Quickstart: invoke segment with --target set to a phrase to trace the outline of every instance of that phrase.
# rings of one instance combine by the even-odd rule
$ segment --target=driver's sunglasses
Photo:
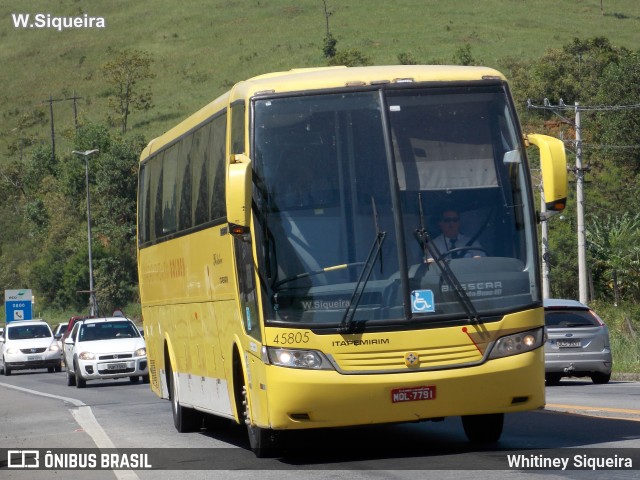
[[[441,221],[445,223],[456,223],[460,221],[459,217],[442,217]]]

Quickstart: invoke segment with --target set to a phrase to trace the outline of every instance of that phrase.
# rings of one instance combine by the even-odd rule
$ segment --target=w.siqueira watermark
[[[106,21],[104,17],[94,16],[87,14],[76,16],[58,16],[48,13],[39,13],[35,14],[23,13],[11,13],[14,28],[19,29],[51,29],[59,31],[74,29],[97,29],[106,28]]]

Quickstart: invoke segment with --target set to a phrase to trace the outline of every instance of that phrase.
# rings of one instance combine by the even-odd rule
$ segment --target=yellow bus
[[[152,391],[171,402],[175,427],[180,432],[199,430],[212,414],[246,425],[251,448],[258,456],[275,451],[288,430],[436,420],[461,415],[465,434],[473,442],[495,442],[502,435],[504,414],[544,407],[544,329],[534,195],[525,147],[538,146],[547,210],[564,209],[567,187],[566,159],[563,142],[543,135],[522,135],[505,77],[497,71],[486,67],[419,66],[305,68],[263,75],[242,82],[157,139],[142,152],[139,172],[138,249],[139,285]],[[449,223],[458,225],[456,246],[438,241]]]

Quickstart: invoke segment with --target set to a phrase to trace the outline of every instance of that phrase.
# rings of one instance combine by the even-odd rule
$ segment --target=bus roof
[[[328,67],[295,69],[288,71],[271,73],[254,77],[246,81],[238,83],[232,91],[232,101],[241,98],[247,98],[263,91],[267,92],[280,93],[326,89],[387,83],[397,83],[402,81],[425,82],[454,81],[467,81],[480,80],[488,77],[504,79],[503,75],[496,70],[485,67],[453,66],[439,65],[396,65],[394,66],[348,67]]]
[[[394,66],[347,67],[342,66],[293,69],[288,71],[263,74],[238,83],[229,91],[219,97],[159,137],[151,141],[142,153],[141,158],[143,159],[187,132],[221,110],[231,102],[241,99],[248,99],[260,93],[278,93],[297,92],[389,83],[416,82],[476,81],[488,78],[506,80],[499,71],[488,67],[433,65],[396,65]]]

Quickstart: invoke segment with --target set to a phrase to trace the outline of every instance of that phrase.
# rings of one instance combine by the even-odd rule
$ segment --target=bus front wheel
[[[470,442],[477,443],[494,443],[498,441],[502,433],[504,420],[504,414],[492,414],[478,415],[462,416],[462,421],[465,433]]]
[[[249,404],[247,396],[247,387],[243,384],[242,391],[243,418],[247,427],[249,443],[251,449],[258,458],[273,457],[278,455],[280,450],[280,432],[270,429],[257,426],[252,423],[249,411]]]

